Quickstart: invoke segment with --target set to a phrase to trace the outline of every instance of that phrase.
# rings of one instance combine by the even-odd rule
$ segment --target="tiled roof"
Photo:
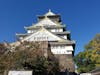
[[[66,40],[50,32],[46,29],[43,27],[41,29],[34,33],[28,36],[24,39],[22,40],[28,40],[34,38],[32,37],[37,37],[46,36],[50,39],[48,40],[54,41],[55,40],[60,41],[64,41]]]
[[[47,26],[47,25],[43,27],[49,29],[56,28],[63,28],[67,26],[65,25],[61,25],[53,26],[55,25]],[[28,27],[23,27],[26,29],[40,29],[41,26],[37,26],[33,25]],[[43,25],[42,24],[42,26],[43,26]]]
[[[29,33],[21,34],[23,33],[16,33],[16,36],[26,36],[31,35]]]
[[[64,31],[66,32],[51,32],[54,34],[70,34],[70,32],[68,31]]]
[[[35,26],[50,26],[57,25],[57,24],[53,22],[53,21],[46,17],[44,19],[34,25]]]
[[[70,45],[75,44],[75,41],[65,40],[67,41],[61,42],[50,42],[50,44],[58,45],[59,44],[70,44],[68,45],[72,44]]]

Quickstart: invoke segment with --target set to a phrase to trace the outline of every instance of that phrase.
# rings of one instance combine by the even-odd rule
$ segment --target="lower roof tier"
[[[26,37],[21,39],[23,41],[47,41],[52,42],[49,44],[64,44],[71,45],[75,44],[75,41],[70,41],[72,40],[62,38],[62,37],[51,32],[46,29],[47,28],[42,27],[41,29],[36,32],[29,35],[29,33],[27,37],[26,35]],[[62,31],[61,33],[63,33]],[[65,33],[66,33],[66,32],[65,31]],[[25,37],[25,34],[24,35]]]
[[[49,42],[51,46],[52,45],[74,45],[75,43],[74,39],[73,41],[65,40],[67,41],[61,42]]]

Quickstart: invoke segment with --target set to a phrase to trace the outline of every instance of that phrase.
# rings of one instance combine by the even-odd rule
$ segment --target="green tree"
[[[86,45],[85,46],[85,50],[84,51],[79,53],[75,56],[75,60],[76,64],[78,67],[78,72],[88,72],[98,67],[100,67],[100,34],[98,34]]]

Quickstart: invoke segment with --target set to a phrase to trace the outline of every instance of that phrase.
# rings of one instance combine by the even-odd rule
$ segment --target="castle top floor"
[[[53,21],[54,22],[61,22],[61,18],[60,14],[57,14],[53,13],[49,8],[49,10],[46,14],[42,15],[38,15],[38,21],[40,21],[44,19],[46,17],[47,17]]]

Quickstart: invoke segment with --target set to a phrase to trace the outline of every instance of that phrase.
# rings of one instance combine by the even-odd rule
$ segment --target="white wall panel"
[[[32,75],[32,71],[10,71],[9,70],[8,75]]]
[[[51,52],[54,54],[72,54],[73,48],[72,46],[51,46]]]

